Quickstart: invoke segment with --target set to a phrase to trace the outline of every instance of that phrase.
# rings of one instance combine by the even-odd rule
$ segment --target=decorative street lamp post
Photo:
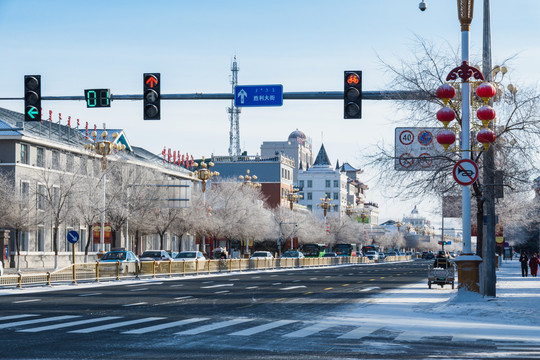
[[[205,157],[203,156],[200,164],[194,162],[194,166],[198,169],[193,172],[193,176],[197,179],[201,181],[201,190],[203,193],[203,215],[206,216],[207,214],[205,194],[206,187],[206,183],[213,178],[217,178],[219,176],[219,172],[214,172],[210,170],[215,164],[212,162],[205,163]],[[205,252],[205,235],[203,231],[202,243],[200,251]]]
[[[255,189],[261,187],[261,183],[256,183],[252,182],[255,181],[259,178],[255,175],[250,175],[250,171],[248,168],[246,171],[246,175],[240,175],[238,179],[242,182],[242,186],[247,186],[251,187]],[[249,252],[249,241],[250,240],[246,239],[246,254],[250,253]]]
[[[116,132],[112,134],[112,141],[108,139],[108,135],[105,124],[104,122],[100,140],[98,138],[97,131],[94,130],[91,134],[95,144],[85,144],[84,148],[102,157],[101,161],[102,177],[102,201],[101,218],[100,241],[100,245],[98,257],[103,256],[104,251],[105,216],[106,208],[106,180],[107,160],[107,156],[112,154],[115,151],[122,151],[126,148],[124,144],[118,144],[114,142],[118,136]]]
[[[289,204],[291,212],[291,225],[295,225],[294,212],[293,208],[295,202],[298,202],[298,198],[299,199],[303,198],[301,197],[303,196],[297,193],[301,190],[298,188],[293,188],[292,191],[288,192],[286,196],[287,201],[289,201]],[[291,240],[291,251],[294,247],[293,241],[294,237],[294,231],[291,231],[290,242]]]

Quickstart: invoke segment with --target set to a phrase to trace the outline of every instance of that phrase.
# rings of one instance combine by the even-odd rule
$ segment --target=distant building
[[[218,171],[221,179],[231,178],[238,182],[238,176],[246,176],[248,169],[250,176],[257,175],[257,180],[253,182],[261,184],[261,189],[266,198],[267,205],[272,208],[276,207],[279,205],[286,206],[287,202],[285,198],[287,193],[291,191],[293,187],[293,181],[294,161],[282,153],[278,153],[268,157],[243,155],[239,156],[212,156],[210,160],[215,164],[212,170]]]
[[[298,170],[306,170],[312,166],[313,162],[312,140],[306,136],[301,130],[295,129],[289,136],[287,141],[264,141],[261,147],[261,157],[271,157],[281,153],[294,161],[293,181],[295,186],[298,186]]]

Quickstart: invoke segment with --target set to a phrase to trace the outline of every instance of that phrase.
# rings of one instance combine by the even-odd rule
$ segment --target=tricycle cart
[[[455,278],[457,271],[455,263],[448,261],[446,265],[447,266],[443,266],[431,264],[428,265],[428,286],[431,290],[431,285],[434,284],[444,287],[444,285],[449,284],[453,287],[451,288],[454,289]]]

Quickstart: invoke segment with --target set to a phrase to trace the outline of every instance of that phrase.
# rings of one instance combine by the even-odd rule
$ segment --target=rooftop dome
[[[291,133],[288,138],[288,140],[300,138],[303,140],[306,140],[306,135],[301,131],[297,129]]]

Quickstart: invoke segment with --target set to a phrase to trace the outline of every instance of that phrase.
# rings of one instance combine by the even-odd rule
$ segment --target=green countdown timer
[[[87,108],[110,107],[110,89],[87,89],[89,90],[84,90],[85,94],[85,99]]]

